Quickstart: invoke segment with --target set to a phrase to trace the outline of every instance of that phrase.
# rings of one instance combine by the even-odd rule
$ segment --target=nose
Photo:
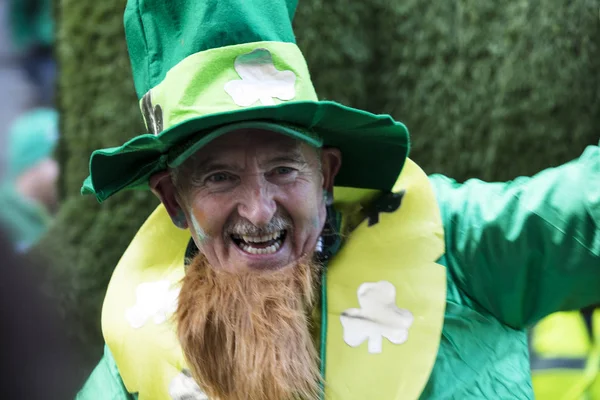
[[[239,199],[238,210],[239,215],[258,227],[268,224],[272,219],[276,212],[277,206],[272,192],[269,187],[269,183],[264,178],[256,177],[246,183]]]

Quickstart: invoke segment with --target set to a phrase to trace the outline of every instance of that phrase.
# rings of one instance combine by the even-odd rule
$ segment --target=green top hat
[[[292,21],[298,0],[129,0],[125,12],[125,29],[136,89],[147,128],[152,133],[136,136],[121,146],[93,151],[90,162],[90,175],[84,182],[82,193],[94,194],[100,202],[125,188],[147,187],[149,177],[159,171],[180,165],[188,156],[217,137],[240,128],[259,127],[295,137],[316,146],[330,146],[340,148],[343,158],[342,167],[336,181],[337,186],[390,190],[404,163],[409,147],[408,131],[405,126],[386,115],[376,115],[328,101],[318,101],[304,57],[295,43]]]

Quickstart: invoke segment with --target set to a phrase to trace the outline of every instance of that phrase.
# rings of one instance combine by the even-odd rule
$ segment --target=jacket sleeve
[[[76,400],[134,400],[137,398],[128,392],[121,378],[114,359],[107,346],[105,346],[104,355],[88,379],[81,391],[77,395]]]
[[[444,225],[448,270],[464,293],[503,322],[515,328],[524,328],[555,311],[577,309],[600,302],[600,149],[596,146],[589,146],[579,159],[558,167],[545,170],[532,177],[523,177],[507,183],[487,183],[477,180],[470,180],[462,184],[436,174],[430,177],[438,199]]]

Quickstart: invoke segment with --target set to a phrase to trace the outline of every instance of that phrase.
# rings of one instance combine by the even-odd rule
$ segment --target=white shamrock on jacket
[[[160,324],[166,321],[167,317],[175,312],[177,307],[177,302],[180,289],[171,287],[171,282],[167,280],[163,280],[155,282],[148,282],[139,284],[136,290],[136,304],[128,309],[126,311],[125,317],[133,328],[140,328],[151,318],[155,324]]]
[[[368,339],[368,351],[373,354],[381,353],[383,336],[395,344],[403,344],[408,338],[408,331],[414,320],[412,313],[396,306],[396,289],[392,283],[385,281],[364,283],[358,288],[358,301],[361,309],[354,308],[346,310],[340,317],[344,332],[344,340],[350,347],[356,347]]]
[[[251,105],[260,100],[263,105],[275,105],[273,98],[283,100],[292,100],[295,96],[295,85],[296,75],[290,70],[282,71],[277,70],[273,63],[271,53],[265,49],[256,49],[249,53],[237,57],[234,63],[235,70],[242,79],[240,80],[233,80],[226,83],[224,89],[238,106],[246,107]]]
[[[169,389],[168,388],[170,397],[174,400],[208,400],[207,395],[202,391],[193,378],[189,370],[185,369],[170,382]]]

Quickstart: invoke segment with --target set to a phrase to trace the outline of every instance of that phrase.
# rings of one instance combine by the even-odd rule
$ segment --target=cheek
[[[292,204],[289,205],[288,210],[290,210],[296,222],[304,233],[309,235],[315,231],[320,231],[324,224],[326,216],[326,210],[321,191],[316,191],[312,190],[301,196],[296,196]]]
[[[316,223],[319,227],[323,227],[325,223],[327,216],[327,211],[326,206],[324,202],[322,202],[317,206],[319,211],[317,216],[316,219]]]
[[[191,223],[191,227],[196,235],[199,242],[204,242],[207,238],[208,234],[206,232],[206,227],[205,214],[197,210],[191,210],[190,215]]]
[[[205,202],[203,202],[203,207],[199,207],[197,201],[190,211],[190,226],[196,233],[200,241],[204,241],[208,238],[214,238],[220,236],[219,223],[220,217],[219,219],[218,209],[214,210],[206,206]]]
[[[325,224],[327,217],[327,211],[326,206],[324,201],[321,201],[317,203],[317,211],[318,209],[317,216],[316,214],[314,225],[315,223],[315,228],[318,229],[319,236]]]
[[[326,218],[326,212],[327,214],[326,208],[324,202],[320,201],[316,201],[313,207],[311,207],[312,212],[311,217],[311,228],[321,230],[324,225]]]

